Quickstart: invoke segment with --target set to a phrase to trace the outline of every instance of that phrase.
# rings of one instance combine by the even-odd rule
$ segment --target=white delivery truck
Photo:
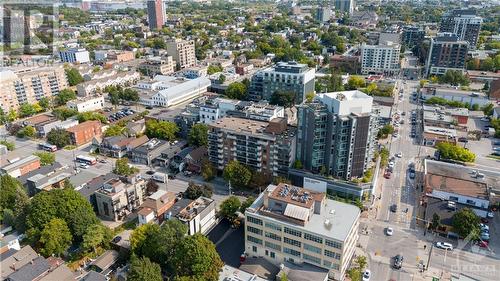
[[[167,183],[168,179],[168,175],[165,173],[156,172],[152,175],[152,179],[159,182],[166,183]]]

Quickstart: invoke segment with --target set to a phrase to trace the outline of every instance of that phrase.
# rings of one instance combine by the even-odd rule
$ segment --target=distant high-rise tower
[[[338,10],[345,13],[352,14],[354,10],[355,6],[355,4],[354,0],[335,0],[334,6],[335,4],[335,10]]]
[[[454,33],[440,33],[434,38],[432,38],[426,66],[426,73],[428,76],[435,75],[443,75],[449,70],[454,70],[463,71],[465,68],[465,63],[469,46],[469,42],[459,39]]]
[[[444,14],[441,21],[439,30],[441,32],[452,33],[456,34],[459,40],[466,40],[469,44],[469,49],[475,49],[479,38],[480,29],[481,29],[482,18],[476,15],[476,11],[471,9],[466,10],[453,10]]]
[[[159,29],[164,25],[165,21],[166,14],[165,7],[163,0],[149,0],[147,1],[148,23],[151,30],[155,29]]]

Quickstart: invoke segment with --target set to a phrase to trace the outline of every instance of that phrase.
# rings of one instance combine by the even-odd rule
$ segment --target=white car
[[[451,250],[449,251],[453,250],[453,246],[449,243],[445,242],[436,242],[436,244],[435,244],[437,248],[445,249],[446,250]]]
[[[494,216],[493,212],[488,212],[487,215],[488,218],[494,218]]]
[[[363,272],[363,276],[362,281],[369,281],[371,276],[371,274],[370,270],[366,269],[364,273]]]
[[[400,152],[394,155],[397,156],[395,157],[402,158],[402,152]]]
[[[484,117],[479,120],[486,122],[489,122],[491,120],[487,117]]]
[[[393,228],[389,227],[387,227],[386,230],[386,235],[388,236],[392,236],[394,232]]]
[[[390,161],[388,165],[390,168],[394,168],[395,164],[395,163],[391,161],[391,163]]]
[[[80,165],[79,166],[84,169],[86,169],[90,166],[89,165],[84,163],[80,163]]]

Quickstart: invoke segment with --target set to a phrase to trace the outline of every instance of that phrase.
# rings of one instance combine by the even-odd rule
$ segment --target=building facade
[[[467,41],[469,44],[469,49],[475,49],[477,45],[483,19],[476,15],[476,11],[471,9],[463,10],[453,10],[446,13],[442,16],[442,18],[439,29],[440,32],[452,33],[456,35],[459,40]]]
[[[83,112],[94,111],[102,109],[104,106],[104,96],[94,96],[96,97],[92,97],[70,101],[67,102],[67,107],[71,109],[77,110],[79,112]]]
[[[315,71],[313,68],[309,68],[306,64],[301,64],[294,62],[281,62],[272,67],[268,68],[258,72],[252,77],[249,94],[249,98],[254,101],[269,100],[274,93],[278,91],[292,92],[296,94],[295,103],[300,104],[305,98],[306,94],[314,92],[315,86]]]
[[[392,42],[383,42],[383,44],[375,45],[369,45],[363,44],[361,47],[361,74],[373,74],[396,75],[400,72],[400,44]]]
[[[331,19],[332,13],[332,11],[327,7],[318,7],[316,11],[316,20],[320,22],[327,22]]]
[[[153,30],[161,29],[165,22],[166,13],[165,9],[165,5],[163,0],[148,0],[147,2],[147,6],[148,22],[150,29]]]
[[[101,125],[100,121],[94,120],[92,121],[87,121],[66,129],[66,131],[70,133],[71,140],[73,145],[79,146],[87,143],[91,141],[95,137],[101,138],[102,132]]]
[[[153,77],[156,75],[168,75],[174,73],[175,69],[175,63],[172,56],[165,56],[163,57],[157,57],[149,58],[144,62],[139,65],[139,70],[143,72],[147,76]]]
[[[68,87],[67,79],[63,68],[55,67],[51,68],[34,69],[32,68],[15,72],[8,70],[0,71],[0,106],[5,112],[9,112],[11,110],[17,110],[21,104],[26,103],[32,104],[43,98],[50,98],[58,94],[63,89]]]
[[[89,53],[86,49],[82,48],[78,49],[59,50],[59,56],[62,62],[69,63],[88,63],[90,62],[90,58]]]
[[[349,91],[318,94],[313,102],[303,104],[298,107],[298,130],[296,156],[306,170],[331,175],[338,178],[348,179],[361,177],[368,168],[373,155],[374,141],[377,131],[377,121],[372,109],[373,98],[360,91]]]
[[[410,49],[421,44],[425,37],[425,30],[419,27],[413,26],[405,26],[403,30],[402,37],[402,41],[406,48]]]
[[[130,181],[114,177],[104,182],[100,188],[95,193],[98,215],[108,220],[115,221],[123,220],[124,218],[134,210],[138,209],[143,202],[143,197],[146,192],[146,184],[144,180],[132,178]]]
[[[168,54],[172,56],[175,61],[180,68],[192,67],[196,64],[195,47],[194,40],[185,40],[176,39],[167,41],[167,50]]]
[[[223,170],[225,166],[231,161],[236,160],[260,172],[270,175],[286,175],[288,169],[293,163],[295,159],[295,139],[296,129],[287,125],[286,120],[282,118],[277,118],[268,122],[250,120],[232,117],[228,117],[220,119],[209,125],[208,148],[209,159],[218,170]]]
[[[435,75],[443,75],[449,70],[455,70],[464,71],[469,45],[468,41],[460,40],[456,35],[449,33],[443,33],[434,38],[431,39],[429,53],[426,65],[426,73],[428,76]]]
[[[286,262],[294,263],[299,265],[304,263],[327,269],[329,277],[341,281],[353,257],[358,237],[360,210],[355,206],[325,198],[325,193],[318,192],[281,183],[277,186],[271,185],[263,192],[245,212],[245,251],[249,256],[262,257],[276,265]]]
[[[351,14],[354,12],[355,4],[354,0],[335,0],[335,4],[334,2],[335,8],[336,10],[350,14]]]

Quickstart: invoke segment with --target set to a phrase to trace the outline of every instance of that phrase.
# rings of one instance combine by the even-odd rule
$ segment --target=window
[[[332,263],[330,261],[324,260],[323,263],[323,265],[329,268],[330,268]]]
[[[256,246],[252,246],[252,250],[253,252],[257,252],[257,247]]]
[[[475,201],[473,200],[467,199],[466,202],[468,204],[475,205]]]
[[[269,255],[269,251],[267,250],[265,250],[265,255],[268,256]]]
[[[321,237],[313,235],[308,233],[304,233],[304,239],[308,240],[321,244],[323,243],[323,239]]]
[[[316,257],[305,254],[303,254],[304,261],[305,260],[318,264],[321,264],[321,259]]]
[[[289,254],[295,256],[300,257],[300,252],[289,248],[284,247],[284,249],[283,249],[286,254]]]
[[[301,242],[296,240],[291,239],[286,237],[284,237],[284,242],[291,245],[298,247],[301,247]]]
[[[251,226],[247,225],[247,231],[260,235],[262,235],[262,230],[257,228],[255,228]]]
[[[284,227],[284,231],[285,233],[299,237],[302,237],[302,233],[299,231],[286,227]]]
[[[265,232],[265,237],[270,238],[274,240],[281,241],[281,236],[275,234],[270,232]]]
[[[270,252],[270,257],[274,259],[275,259],[275,253],[274,252]]]
[[[321,249],[317,247],[304,243],[304,249],[315,253],[321,254]]]
[[[247,235],[247,240],[254,243],[262,245],[262,240],[249,235]]]
[[[272,249],[276,250],[281,251],[281,246],[267,241],[265,241],[265,246]]]
[[[459,198],[454,196],[450,196],[449,199],[449,200],[456,201],[458,202]]]
[[[333,241],[326,239],[325,238],[325,243],[326,245],[337,249],[341,249],[342,247],[342,243],[336,242],[337,241]]]
[[[331,268],[335,270],[339,270],[340,267],[339,264],[333,263],[331,267]]]
[[[251,216],[247,216],[247,221],[253,223],[253,224],[257,224],[262,226],[263,224],[262,225],[262,220]]]

